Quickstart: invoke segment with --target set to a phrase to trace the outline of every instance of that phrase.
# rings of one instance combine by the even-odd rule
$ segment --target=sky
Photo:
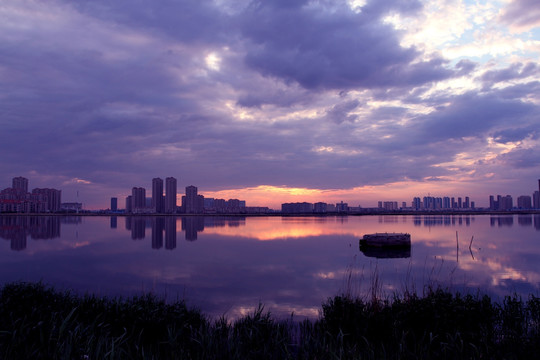
[[[411,201],[414,196],[468,196],[480,206],[487,206],[489,194],[531,195],[537,189],[540,176],[540,3],[536,0],[459,1],[455,0],[276,0],[272,1],[226,0],[48,1],[5,0],[0,3],[0,188],[10,187],[12,177],[27,176],[30,187],[52,187],[62,190],[62,202],[80,201],[86,209],[108,208],[112,197],[118,197],[120,206],[135,185],[145,187],[150,197],[152,177],[177,177],[180,194],[185,186],[194,185],[207,197],[246,199],[247,205],[279,208],[282,202],[305,201],[348,202],[350,206],[376,207],[378,201]]]

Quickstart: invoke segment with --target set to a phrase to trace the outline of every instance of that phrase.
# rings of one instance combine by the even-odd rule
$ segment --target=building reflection
[[[127,216],[125,219],[125,229],[131,232],[131,239],[136,240],[145,239],[146,229],[151,229],[152,249],[158,249],[162,248],[165,241],[165,249],[171,250],[176,248],[177,244],[177,223],[178,217],[172,216]],[[186,217],[180,217],[181,225],[181,229],[185,234],[185,240],[190,241],[196,241],[198,237],[198,233],[204,231],[205,228],[224,227],[236,227],[245,226],[246,222],[245,217],[219,217],[213,216],[209,217],[199,216],[188,216]]]
[[[513,216],[490,216],[490,224],[493,228],[494,226],[501,227],[507,226],[509,227],[513,226],[514,220]]]
[[[138,216],[130,216],[125,218],[126,220],[125,226],[126,230],[131,231],[131,238],[134,240],[140,240],[145,238],[146,217]]]
[[[472,221],[474,223],[474,216],[468,215],[417,215],[413,217],[413,224],[416,226],[423,226],[427,227],[438,226],[452,226],[456,225],[463,226],[470,226]]]
[[[166,217],[165,220],[165,248],[168,250],[172,250],[176,248],[176,234],[177,230],[176,219],[175,217]]]
[[[117,227],[117,216],[111,216],[110,219],[110,228],[112,229],[116,229]]]
[[[197,236],[198,232],[202,232],[204,229],[204,217],[194,216],[192,217],[182,217],[182,223],[181,221],[182,230],[185,231],[185,239],[188,241],[193,241],[197,240]]]
[[[56,216],[8,216],[4,217],[0,217],[0,237],[11,242],[10,249],[18,251],[26,249],[28,236],[34,240],[45,240],[60,237],[61,219],[63,218]]]
[[[533,222],[533,218],[532,215],[519,215],[518,218],[518,224],[521,226],[532,226]]]

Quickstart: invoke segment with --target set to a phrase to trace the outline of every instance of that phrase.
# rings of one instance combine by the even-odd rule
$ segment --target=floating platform
[[[360,250],[366,257],[370,257],[384,259],[411,258],[411,246],[405,247],[382,247],[364,246],[360,246]]]
[[[359,239],[360,247],[369,247],[392,248],[406,248],[411,246],[411,239],[410,234],[406,233],[375,233],[373,234],[368,234],[364,235],[362,239]]]

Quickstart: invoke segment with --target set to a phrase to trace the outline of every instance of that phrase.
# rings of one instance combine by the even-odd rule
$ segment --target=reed
[[[495,303],[487,296],[463,295],[438,288],[428,288],[421,296],[410,292],[384,299],[377,298],[371,293],[363,298],[347,294],[330,298],[322,304],[320,318],[311,321],[277,320],[261,305],[252,313],[233,322],[224,317],[213,320],[206,317],[198,310],[188,308],[183,301],[168,303],[152,295],[122,299],[75,295],[68,291],[59,291],[40,283],[15,283],[4,285],[0,291],[0,359],[412,359],[503,358],[508,359],[537,358],[540,353],[540,298],[531,295],[525,300],[516,295],[506,297],[501,303]]]

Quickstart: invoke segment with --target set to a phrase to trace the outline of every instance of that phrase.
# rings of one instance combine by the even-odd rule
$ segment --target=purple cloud
[[[283,8],[269,3],[258,3],[250,7],[243,15],[241,27],[243,36],[250,41],[250,48],[245,59],[247,66],[265,75],[281,79],[287,83],[296,82],[308,89],[339,89],[413,86],[450,77],[454,73],[443,66],[445,62],[441,58],[413,63],[420,53],[413,48],[400,47],[398,33],[390,26],[382,23],[380,16],[387,11],[404,9],[403,2],[395,2],[370,2],[362,12],[356,13],[344,5],[332,7],[332,16],[326,16],[325,7],[299,6]],[[408,10],[415,8],[404,7]]]
[[[518,29],[529,29],[540,25],[540,8],[537,1],[533,0],[513,0],[502,12],[500,18],[502,22]]]

